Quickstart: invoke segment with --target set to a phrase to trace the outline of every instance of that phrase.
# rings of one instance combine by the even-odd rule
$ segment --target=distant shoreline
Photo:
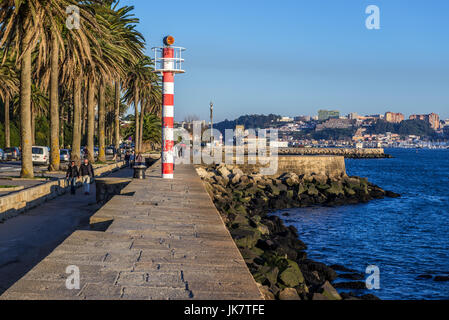
[[[340,156],[344,156],[345,158],[358,159],[371,159],[394,158],[390,155],[385,153],[384,148],[363,148],[359,149],[355,148],[281,148],[277,151],[279,155],[317,155]]]

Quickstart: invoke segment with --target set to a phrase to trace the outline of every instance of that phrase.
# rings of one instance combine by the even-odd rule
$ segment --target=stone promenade
[[[97,231],[76,231],[44,259],[4,293],[0,299],[155,299],[159,300],[176,299],[242,299],[246,300],[263,299],[244,261],[202,184],[193,166],[189,165],[176,166],[175,180],[161,180],[159,163],[148,169],[146,179],[133,181],[95,214],[91,218],[91,224]],[[66,272],[67,266],[77,266],[80,272],[80,289],[66,289],[66,281],[69,276]]]

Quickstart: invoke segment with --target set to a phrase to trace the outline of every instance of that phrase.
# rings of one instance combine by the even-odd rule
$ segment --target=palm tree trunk
[[[116,150],[119,148],[120,140],[120,122],[119,118],[120,114],[120,80],[118,79],[115,83],[115,90],[114,111],[114,131],[115,135],[114,136],[114,143]]]
[[[32,70],[31,65],[31,57],[32,49],[30,45],[32,35],[30,31],[25,31],[24,27],[21,42],[21,47],[22,57],[20,69],[20,114],[21,130],[22,163],[21,174],[21,178],[34,178],[34,175],[32,159],[32,138],[31,117],[32,119],[31,110],[31,74]]]
[[[32,145],[35,145],[35,118],[36,118],[34,105],[32,101],[31,103],[31,137]]]
[[[101,163],[106,161],[105,146],[105,84],[103,78],[100,82],[99,90],[98,107],[98,128],[99,150],[99,154],[98,159]]]
[[[4,109],[5,117],[5,144],[7,148],[10,147],[10,99],[9,94],[6,94]]]
[[[87,144],[88,158],[91,163],[95,163],[94,148],[95,122],[95,81],[89,78],[88,85],[87,120]]]
[[[142,146],[143,148],[143,131],[144,119],[145,109],[145,105],[142,101],[141,108],[140,120],[139,133],[139,151],[141,152],[143,151]]]
[[[59,119],[60,127],[60,132],[59,136],[60,140],[60,146],[61,148],[65,148],[65,143],[64,130],[65,122],[64,124],[64,119],[65,111],[63,106],[61,106],[59,114],[60,116],[60,121]]]
[[[72,103],[72,105],[68,105],[67,112],[66,111],[67,115],[67,123],[69,123],[69,125],[72,121],[72,115],[73,109],[72,111],[73,105]],[[73,92],[71,96],[72,101],[73,103]]]
[[[139,89],[137,88],[135,88],[135,95],[134,99],[135,111],[135,149],[137,155],[140,152],[139,147],[139,143],[140,139],[139,130],[140,126],[139,125],[139,112],[138,108],[139,100]]]
[[[60,148],[64,149],[65,148],[65,144],[64,127],[64,123],[62,118],[60,118],[60,133],[59,137],[60,141]]]
[[[87,99],[86,88],[84,88],[82,96],[82,100],[83,102],[82,107],[81,119],[82,127],[82,132],[81,130],[82,138],[84,139],[86,135],[87,121]]]
[[[51,152],[50,156],[51,162],[49,168],[50,171],[58,171],[60,166],[60,148],[59,141],[60,137],[59,126],[59,97],[58,93],[59,87],[58,88],[59,72],[59,45],[56,36],[52,34],[51,62],[50,69],[50,146]]]
[[[74,80],[73,106],[73,125],[72,142],[72,146],[71,159],[75,161],[78,166],[80,164],[81,134],[81,80],[78,78]]]

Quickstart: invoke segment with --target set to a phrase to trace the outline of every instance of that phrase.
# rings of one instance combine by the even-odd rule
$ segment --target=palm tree
[[[106,161],[105,146],[105,116],[106,112],[105,107],[106,109],[105,102],[105,83],[104,79],[101,79],[100,83],[98,97],[99,95],[98,102],[98,130],[99,150],[99,154],[98,159],[101,163]]]
[[[158,75],[151,70],[151,81],[142,89],[141,94],[141,109],[140,118],[139,125],[140,123],[139,136],[139,150],[142,151],[143,143],[143,135],[144,117],[147,111],[151,114],[161,115],[162,101],[162,92],[160,84],[160,79]]]
[[[81,120],[82,106],[81,95],[82,85],[81,78],[74,78],[73,81],[73,127],[72,146],[71,159],[75,161],[78,165],[81,158],[80,151],[81,153]]]
[[[94,65],[94,61],[92,57],[93,51],[98,51],[99,45],[96,36],[101,37],[102,33],[95,18],[95,12],[93,12],[89,3],[84,1],[77,4],[83,28],[69,30],[63,29],[62,37],[64,41],[65,54],[60,69],[60,83],[64,83],[64,89],[72,92],[73,115],[72,117],[73,125],[71,158],[79,164],[80,158],[82,127],[81,122],[83,111],[83,90],[85,98],[87,96],[86,92],[88,75],[86,70]]]
[[[150,58],[145,56],[145,57],[141,59],[135,64],[130,67],[124,85],[127,90],[125,94],[125,99],[129,104],[133,103],[135,110],[135,133],[134,138],[136,151],[137,153],[141,151],[139,148],[140,136],[139,111],[139,105],[142,101],[141,91],[145,91],[150,83],[154,77],[151,66],[152,62]]]
[[[95,102],[94,87],[98,85],[105,87],[106,83],[110,83],[119,76],[125,74],[125,65],[123,57],[129,54],[129,52],[124,51],[122,47],[114,43],[118,41],[113,31],[112,24],[115,14],[110,7],[111,1],[102,2],[96,1],[86,1],[89,5],[90,9],[98,24],[99,33],[95,42],[91,44],[92,62],[86,66],[85,71],[89,88],[87,101],[88,117],[87,149],[90,160],[93,161],[94,141],[94,118],[95,120],[94,106]],[[102,109],[99,115],[99,124],[98,128],[101,150],[99,151],[100,161],[105,161],[105,152],[104,148],[105,144],[105,114],[104,110],[105,92],[104,88],[99,88],[98,93],[102,95],[98,97],[97,101],[102,103],[98,107]]]
[[[87,146],[88,158],[91,163],[95,162],[94,151],[94,145],[95,123],[95,107],[96,85],[96,79],[90,77],[88,78],[87,105]]]
[[[11,57],[6,57],[5,62],[0,65],[0,98],[4,103],[5,130],[5,143],[6,147],[10,147],[10,103],[12,96],[18,92],[18,85],[19,85],[14,63]],[[3,58],[6,53],[3,49],[0,52],[0,61],[4,61]]]
[[[162,137],[162,124],[160,116],[153,114],[146,114],[143,119],[142,141],[150,143],[154,151],[155,145],[160,145]],[[135,130],[135,122],[125,129],[124,136],[126,138],[128,138],[134,134]]]
[[[118,147],[119,139],[119,124],[121,79],[131,86],[124,86],[124,89],[132,88],[135,107],[138,121],[138,106],[145,98],[141,97],[141,90],[151,77],[143,58],[144,38],[134,27],[140,21],[131,14],[133,7],[129,6],[118,8],[118,0],[99,0],[3,0],[0,4],[0,48],[5,53],[2,58],[3,66],[7,56],[13,55],[19,68],[17,78],[20,85],[18,89],[21,120],[22,170],[21,177],[33,177],[31,150],[33,138],[34,114],[50,112],[51,132],[51,170],[57,170],[59,166],[59,138],[63,129],[62,123],[64,106],[60,106],[60,99],[73,101],[72,117],[73,123],[72,158],[80,158],[82,100],[83,92],[87,102],[88,120],[88,145],[89,155],[93,161],[93,151],[95,111],[95,100],[98,100],[99,112],[98,134],[100,145],[100,162],[104,156],[105,135],[105,88],[114,85],[114,142]],[[64,25],[67,16],[64,8],[70,5],[76,5],[79,9],[82,28],[69,30]],[[2,76],[0,80],[0,92],[2,100],[11,99],[12,88],[4,89],[7,78]],[[41,110],[39,101],[49,99],[49,109]],[[138,69],[128,70],[130,65]],[[139,136],[139,125],[135,134]],[[140,140],[136,139],[137,148]]]
[[[52,30],[51,41],[51,51],[50,66],[51,70],[50,81],[50,125],[51,129],[50,136],[50,148],[51,152],[50,157],[50,162],[49,171],[58,171],[60,164],[60,146],[59,142],[60,138],[59,117],[59,51],[59,45],[58,39],[56,34],[56,30]]]
[[[138,18],[134,17],[130,12],[134,10],[134,6],[125,6],[118,9],[118,0],[113,8],[116,14],[115,17],[116,19],[114,24],[115,28],[113,29],[116,35],[115,39],[118,39],[120,44],[128,54],[125,57],[124,64],[129,65],[143,57],[142,53],[145,47],[145,40],[142,34],[135,29],[135,26],[140,22]],[[120,92],[121,82],[119,77],[115,82],[114,121],[114,144],[117,149],[119,147],[120,139],[120,122],[119,118],[120,112]]]
[[[32,145],[31,112],[31,76],[32,72],[31,57],[33,49],[40,35],[40,29],[43,13],[42,6],[39,0],[10,0],[8,1],[2,1],[0,9],[0,47],[5,46],[6,50],[13,49],[16,53],[17,61],[20,65],[20,124],[22,155],[22,164],[21,177],[30,178],[34,178],[31,149]]]
[[[139,20],[129,13],[135,8],[128,6],[118,8],[118,1],[106,1],[100,6],[96,6],[97,18],[104,30],[105,36],[101,39],[100,43],[102,50],[102,59],[108,61],[109,71],[107,76],[113,76],[110,80],[106,79],[107,75],[103,75],[101,82],[104,87],[107,81],[112,85],[112,81],[114,78],[115,94],[114,108],[115,112],[115,144],[118,148],[119,138],[119,125],[120,91],[120,78],[127,76],[125,70],[127,66],[143,56],[142,51],[144,48],[144,39],[142,35],[134,29]],[[104,125],[105,123],[104,96],[105,92],[104,88],[100,92],[103,96],[99,97],[99,160],[104,162],[105,158],[104,145],[105,136],[103,132],[105,131]]]
[[[120,80],[116,80],[114,83],[114,145],[116,149],[117,150],[118,150],[120,142],[120,90]]]
[[[155,145],[157,145],[161,143],[162,135],[162,123],[161,119],[158,115],[154,114],[147,114],[144,118],[144,120],[143,141],[148,142],[152,145],[153,149]]]
[[[32,80],[31,82],[32,70],[32,53],[38,43],[39,57],[44,51],[48,46],[45,31],[49,28],[54,32],[60,29],[61,21],[65,21],[66,17],[65,8],[70,5],[78,5],[78,7],[82,7],[76,0],[3,0],[0,5],[0,47],[4,46],[6,50],[13,50],[16,54],[17,63],[20,64],[20,98],[21,132],[22,156],[22,167],[21,176],[30,178],[34,177],[31,153],[32,139],[32,128],[31,123],[32,117],[31,108]],[[85,28],[79,28],[72,33],[77,37],[82,38],[82,30]],[[80,10],[82,17],[85,11]],[[91,20],[86,20],[87,25]],[[61,38],[56,32],[56,37]]]

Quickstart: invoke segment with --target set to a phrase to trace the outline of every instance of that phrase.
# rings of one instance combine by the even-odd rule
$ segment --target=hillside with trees
[[[379,120],[367,129],[367,133],[374,134],[384,134],[387,132],[403,135],[415,135],[425,137],[435,137],[435,131],[433,130],[428,122],[421,120],[406,120],[399,123],[393,123],[387,122],[383,120]]]
[[[214,128],[218,130],[224,135],[226,129],[235,129],[236,125],[243,125],[247,129],[263,129],[272,126],[274,122],[275,122],[282,117],[279,115],[270,114],[268,115],[245,115],[231,121],[227,120],[227,119],[214,125]]]

